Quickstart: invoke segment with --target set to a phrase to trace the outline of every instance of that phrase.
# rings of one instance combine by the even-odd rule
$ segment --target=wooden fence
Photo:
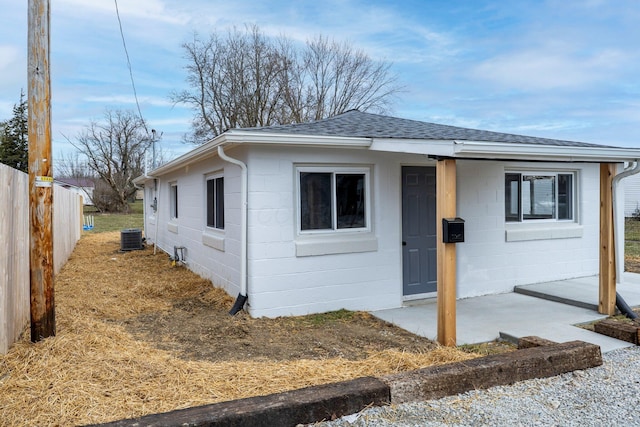
[[[4,354],[17,339],[29,322],[30,316],[29,255],[30,251],[28,175],[0,163],[0,354]],[[55,185],[54,192],[53,221],[54,245],[54,272],[58,272],[69,257],[81,235],[82,229],[82,198],[76,193]]]

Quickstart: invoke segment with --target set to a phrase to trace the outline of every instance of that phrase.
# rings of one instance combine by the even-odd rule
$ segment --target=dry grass
[[[320,360],[213,362],[181,360],[177,354],[155,348],[145,342],[137,340],[113,319],[122,319],[148,312],[171,309],[171,298],[202,292],[203,285],[212,290],[203,297],[228,305],[232,303],[231,298],[211,288],[206,281],[183,269],[171,268],[162,256],[150,256],[148,251],[118,253],[119,236],[116,232],[84,236],[69,263],[56,278],[57,335],[33,345],[26,337],[12,347],[8,354],[0,357],[0,425],[64,426],[104,422],[222,401],[278,392],[369,375],[380,375],[415,369],[429,365],[469,359],[477,356],[449,348],[440,348],[421,354],[397,351],[372,352],[367,359],[354,361],[338,358]]]

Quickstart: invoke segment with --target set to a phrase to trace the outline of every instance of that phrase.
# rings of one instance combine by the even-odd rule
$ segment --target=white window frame
[[[226,219],[224,201],[225,192],[224,187],[224,175],[221,171],[217,173],[209,174],[205,176],[205,206],[204,221],[206,229],[218,232],[224,232]],[[217,208],[218,197],[217,188],[217,180],[223,179],[222,197],[223,211],[222,225],[220,228],[219,219],[217,216],[218,209]],[[213,181],[214,189],[214,204],[210,206],[208,198],[208,186],[210,181]],[[214,211],[214,225],[209,225],[209,210],[211,207]]]
[[[178,185],[177,181],[169,182],[169,196],[170,204],[169,202],[170,210],[170,220],[174,221],[179,218],[178,199],[179,201],[178,189]]]
[[[518,203],[520,204],[518,220],[507,221],[506,206],[507,201],[506,196],[504,201],[505,211],[504,222],[509,225],[516,224],[558,223],[578,223],[578,208],[579,204],[578,197],[578,171],[574,170],[545,170],[509,169],[504,172],[503,181],[506,185],[506,177],[510,174],[516,174],[520,175],[520,179],[518,195],[519,198]],[[525,219],[524,214],[522,190],[522,176],[533,176],[554,177],[555,181],[554,208],[554,218],[534,219]],[[559,210],[558,207],[559,192],[558,175],[572,175],[571,198],[571,209],[572,211],[571,218],[565,219],[558,219]]]
[[[344,233],[364,233],[371,232],[371,212],[372,208],[371,191],[371,168],[367,166],[296,166],[296,196],[297,204],[296,208],[297,226],[297,233],[302,236],[307,235],[328,235]],[[332,178],[332,229],[324,229],[302,230],[302,221],[301,190],[300,185],[301,173],[326,173],[331,174]],[[335,178],[337,174],[349,174],[364,175],[365,191],[364,193],[365,197],[364,215],[365,227],[353,228],[337,228],[336,200],[336,180]]]

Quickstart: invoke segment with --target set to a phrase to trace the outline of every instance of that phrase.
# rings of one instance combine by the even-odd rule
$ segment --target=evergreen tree
[[[13,112],[13,117],[5,122],[0,123],[1,128],[0,132],[0,162],[8,165],[24,172],[28,172],[28,105],[23,92],[21,92],[19,105],[14,105]]]

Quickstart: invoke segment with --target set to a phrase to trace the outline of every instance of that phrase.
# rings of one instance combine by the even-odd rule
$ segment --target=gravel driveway
[[[640,346],[611,351],[603,355],[604,364],[600,367],[574,372],[551,378],[524,381],[511,386],[499,386],[486,390],[474,391],[437,400],[385,407],[377,407],[331,422],[316,424],[323,427],[388,426],[596,426],[640,426]]]

